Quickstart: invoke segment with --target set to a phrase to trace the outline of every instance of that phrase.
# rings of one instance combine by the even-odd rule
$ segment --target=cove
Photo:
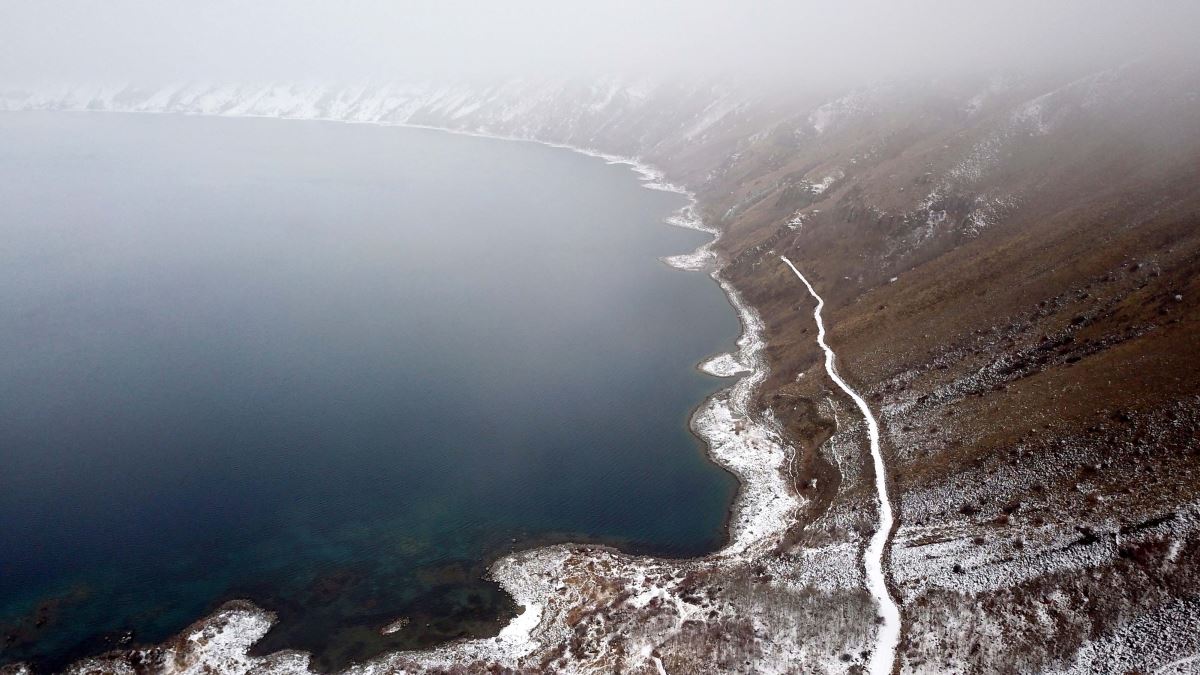
[[[247,598],[279,614],[280,621],[257,648],[313,650],[315,667],[334,668],[386,651],[493,633],[516,611],[504,593],[481,577],[489,560],[516,547],[563,541],[605,543],[635,553],[684,557],[718,549],[737,482],[709,461],[687,426],[691,411],[725,383],[694,368],[705,357],[731,349],[741,326],[719,287],[704,275],[672,269],[658,259],[692,250],[709,235],[662,224],[685,197],[644,188],[629,168],[559,149],[416,129],[316,122],[147,115],[37,112],[0,114],[0,547],[0,663],[27,660],[43,671],[120,645],[159,643],[229,598]],[[386,638],[378,630],[402,616],[409,624]]]

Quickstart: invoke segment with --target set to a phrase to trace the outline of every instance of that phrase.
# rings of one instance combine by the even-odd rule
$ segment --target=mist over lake
[[[120,114],[6,113],[0,117],[0,628],[13,638],[0,648],[0,663],[28,659],[47,668],[125,643],[159,642],[230,598],[248,598],[281,616],[260,649],[314,649],[318,663],[340,664],[381,651],[494,632],[515,611],[506,595],[481,578],[489,559],[512,548],[554,541],[596,541],[638,552],[681,558],[720,547],[736,481],[710,462],[687,426],[690,412],[724,382],[695,370],[699,360],[732,348],[740,323],[719,287],[703,274],[672,269],[658,259],[693,249],[709,235],[665,225],[662,220],[687,202],[682,195],[644,189],[629,168],[549,147],[411,129],[315,122]],[[386,639],[378,630],[401,616],[409,625]]]

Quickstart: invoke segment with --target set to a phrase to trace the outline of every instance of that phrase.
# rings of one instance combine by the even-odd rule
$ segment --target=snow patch
[[[748,372],[749,369],[742,365],[733,354],[725,353],[711,358],[701,363],[699,367],[702,371],[714,376],[721,377],[731,377],[741,373]]]

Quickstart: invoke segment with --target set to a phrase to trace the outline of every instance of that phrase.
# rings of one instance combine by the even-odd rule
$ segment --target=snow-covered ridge
[[[345,85],[315,84],[181,84],[149,88],[134,85],[41,87],[34,89],[0,89],[0,110],[78,110],[170,113],[312,119],[440,127],[464,132],[565,144],[581,148],[603,147],[606,152],[644,156],[656,142],[669,138],[700,137],[737,106],[726,94],[707,88],[639,82],[604,81],[593,85],[570,81],[513,81],[498,84],[377,83]]]

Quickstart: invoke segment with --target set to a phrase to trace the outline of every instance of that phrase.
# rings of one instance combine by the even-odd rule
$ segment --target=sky
[[[0,83],[218,81],[497,78],[585,75],[730,76],[829,81],[954,74],[961,71],[1071,67],[1165,53],[1197,59],[1200,0],[957,0],[794,0],[592,1],[373,0],[0,0]]]

